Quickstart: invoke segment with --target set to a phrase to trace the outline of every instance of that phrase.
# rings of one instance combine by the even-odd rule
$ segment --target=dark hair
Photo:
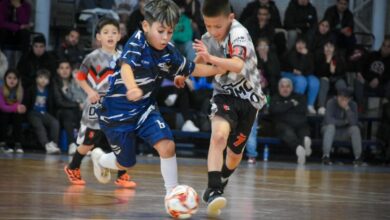
[[[6,78],[9,74],[14,73],[18,79],[19,81],[21,78],[18,70],[13,68],[11,68],[7,70],[4,75],[3,78],[4,83],[6,82]]]
[[[257,10],[257,13],[260,9],[265,10],[267,10],[269,14],[270,12],[270,11],[269,7],[261,5],[260,5]]]
[[[203,4],[202,11],[203,15],[207,17],[216,17],[222,15],[229,15],[231,12],[231,7],[229,1],[230,0],[205,0]]]
[[[60,58],[62,59],[57,60],[57,68],[63,63],[68,63],[71,67],[71,64],[69,60],[65,58]]]
[[[80,34],[80,30],[77,28],[70,28],[69,30],[68,28],[67,35],[68,35],[73,31],[74,31]]]
[[[352,89],[347,87],[348,88],[342,88],[337,91],[337,94],[338,96],[349,97],[347,98],[352,97],[353,92]]]
[[[43,34],[39,34],[35,36],[32,41],[32,44],[38,43],[42,43],[46,45],[46,40],[44,35]]]
[[[39,69],[38,71],[37,69],[36,78],[37,78],[41,76],[43,76],[49,79],[50,79],[50,75],[51,75],[49,70],[45,69]]]
[[[100,31],[104,28],[103,27],[107,25],[111,25],[115,26],[118,30],[119,32],[120,26],[119,28],[119,23],[116,19],[109,17],[104,17],[100,19],[96,27],[96,34],[101,32]]]
[[[144,15],[144,19],[150,24],[151,24],[157,21],[168,26],[173,27],[178,23],[180,15],[180,10],[178,6],[171,0],[150,0],[145,2],[144,10],[145,14]]]
[[[390,35],[385,35],[383,42],[388,41],[390,41]]]
[[[301,42],[307,44],[307,40],[306,37],[302,36],[299,36],[296,41],[295,44],[298,44],[296,43]]]

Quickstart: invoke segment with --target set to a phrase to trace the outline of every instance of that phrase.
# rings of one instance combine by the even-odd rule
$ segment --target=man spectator
[[[337,0],[337,4],[328,8],[324,14],[324,18],[330,22],[330,27],[337,40],[337,47],[342,48],[351,49],[356,42],[356,40],[353,34],[354,28],[354,20],[352,12],[348,8],[348,0]]]
[[[355,160],[353,161],[354,165],[358,166],[362,164],[361,154],[362,152],[362,142],[360,129],[358,125],[358,119],[357,104],[351,99],[352,91],[347,88],[339,90],[337,96],[327,102],[325,118],[324,119],[324,124],[322,128],[323,139],[322,147],[323,145],[323,155],[322,160],[323,164],[327,165],[331,165],[332,163],[330,159],[330,153],[334,139],[338,139],[343,140],[349,138],[352,142],[352,146]]]
[[[78,69],[84,57],[84,54],[82,49],[79,45],[79,40],[80,34],[78,30],[76,29],[71,29],[65,37],[64,41],[59,48],[57,52],[57,55],[60,61],[65,59],[69,61],[71,65],[72,69]]]
[[[138,30],[136,29],[141,29],[141,23],[144,19],[144,12],[145,0],[140,0],[139,3],[139,8],[132,13],[129,18],[127,22],[127,26],[128,32],[127,32],[129,37],[133,35],[134,31]]]
[[[311,147],[310,130],[307,123],[306,108],[306,101],[305,96],[293,92],[293,85],[291,80],[287,78],[283,78],[279,81],[278,92],[279,93],[272,96],[269,110],[275,124],[275,130],[279,137],[289,148],[295,152],[298,158],[298,164],[304,165],[306,157],[311,155]]]
[[[249,19],[252,17],[256,17],[258,12],[259,7],[264,7],[268,8],[269,12],[269,17],[270,23],[273,27],[277,28],[281,28],[282,26],[279,10],[276,5],[274,1],[270,0],[254,0],[246,5],[246,6],[241,14],[239,21],[242,23],[244,23]]]

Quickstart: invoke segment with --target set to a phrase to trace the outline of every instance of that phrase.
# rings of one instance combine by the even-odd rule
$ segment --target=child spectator
[[[317,53],[315,57],[315,73],[318,78],[320,78],[320,89],[318,99],[318,104],[319,108],[318,110],[318,114],[323,115],[325,114],[325,106],[327,97],[331,86],[337,91],[343,88],[347,87],[346,81],[345,66],[345,62],[343,57],[336,49],[335,45],[332,41],[328,41],[323,47],[323,51]]]
[[[57,54],[58,58],[61,60],[65,59],[69,61],[71,65],[72,69],[78,69],[84,57],[84,53],[81,47],[80,48],[79,42],[80,32],[76,29],[71,29],[65,37],[64,41],[58,49]]]
[[[4,85],[0,89],[0,146],[4,152],[9,153],[15,152],[13,148],[4,149],[6,144],[13,144],[15,149],[16,153],[24,153],[20,142],[21,138],[22,122],[22,116],[26,111],[26,107],[22,104],[23,94],[23,89],[21,84],[20,77],[17,72],[17,70],[9,69],[4,76]],[[11,139],[6,139],[6,135],[8,132],[8,127],[10,123],[12,126],[12,135]]]
[[[46,50],[46,41],[44,35],[38,35],[33,38],[31,51],[28,52],[22,55],[17,65],[17,68],[21,76],[23,88],[27,89],[35,85],[36,74],[39,69],[44,69],[48,70],[50,74],[55,72],[56,67],[55,61],[49,54]]]
[[[294,91],[299,94],[305,94],[307,89],[307,100],[308,110],[310,114],[316,114],[316,109],[315,111],[314,106],[319,90],[319,81],[317,77],[313,75],[314,71],[314,67],[311,53],[308,50],[306,46],[306,42],[303,38],[299,38],[296,43],[294,48],[287,54],[285,64],[287,65],[285,68],[286,72],[282,72],[282,77],[285,77],[291,79],[293,83]]]
[[[38,138],[40,144],[45,147],[47,154],[53,154],[60,153],[60,149],[59,149],[57,144],[59,139],[59,124],[58,120],[54,116],[54,104],[53,90],[49,84],[50,80],[50,72],[45,69],[39,69],[36,74],[36,81],[35,85],[31,86],[28,91],[24,100],[27,110],[27,116],[28,120],[33,127],[36,134]]]
[[[75,152],[77,147],[74,132],[74,130],[79,128],[79,122],[81,118],[81,111],[84,105],[83,103],[86,98],[85,94],[77,84],[72,77],[71,73],[72,69],[69,61],[65,60],[61,60],[58,62],[57,75],[53,80],[54,96],[57,109],[57,118],[64,129],[65,129],[66,133],[67,140],[69,144],[68,149],[68,154],[72,156]]]
[[[279,93],[272,96],[269,110],[275,124],[275,130],[281,140],[282,139],[285,144],[296,153],[298,160],[298,164],[304,164],[307,156],[310,156],[312,151],[311,148],[310,129],[307,122],[306,109],[306,101],[304,96],[297,94],[293,92],[293,86],[291,80],[287,78],[283,78],[279,81],[278,92]]]
[[[308,48],[313,54],[317,53],[319,51],[323,51],[324,45],[331,40],[332,40],[332,35],[330,31],[329,21],[323,19],[319,22],[318,26],[308,31],[307,36],[306,38],[308,42],[307,41]]]

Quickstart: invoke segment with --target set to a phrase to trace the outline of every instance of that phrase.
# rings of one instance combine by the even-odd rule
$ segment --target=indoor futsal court
[[[236,220],[257,219],[390,219],[390,173],[388,168],[368,166],[355,168],[348,165],[323,166],[319,164],[310,164],[300,167],[294,163],[261,162],[250,167],[246,162],[242,162],[241,166],[231,178],[225,194],[228,200],[228,204],[218,219],[232,219]],[[135,190],[129,189],[117,188],[112,181],[106,185],[98,183],[93,174],[91,158],[87,157],[84,161],[81,169],[83,177],[87,182],[86,186],[74,186],[70,185],[64,173],[63,168],[70,158],[63,155],[53,155],[35,154],[13,155],[0,154],[0,170],[1,174],[0,189],[0,219],[161,219],[172,219],[165,213],[163,200],[164,190],[159,165],[159,158],[138,157],[138,163],[130,173],[139,186]],[[205,189],[207,176],[205,159],[198,159],[178,158],[180,183],[192,186],[200,194]],[[205,209],[205,205],[201,203],[198,213],[194,215],[191,219],[208,219]]]

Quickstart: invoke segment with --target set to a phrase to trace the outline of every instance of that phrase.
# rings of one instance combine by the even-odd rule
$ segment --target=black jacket
[[[58,109],[61,108],[69,109],[70,108],[74,108],[78,109],[79,107],[79,103],[70,99],[67,97],[65,95],[62,91],[62,89],[61,89],[63,85],[62,81],[57,76],[53,81],[53,88],[55,103]]]
[[[307,124],[307,119],[306,113],[307,109],[307,102],[305,96],[292,92],[289,97],[283,97],[278,94],[271,97],[270,106],[269,111],[272,118],[275,123],[283,123],[291,125],[293,127],[299,127]],[[292,101],[293,99],[299,102],[295,107]]]
[[[307,46],[309,50],[313,53],[320,51],[318,50],[323,51],[325,43],[330,42],[328,41],[332,40],[332,35],[330,31],[329,32],[325,34],[321,34],[318,29],[318,26],[308,31],[306,35],[307,42]]]
[[[291,0],[289,4],[285,13],[284,23],[285,29],[290,30],[295,29],[299,29],[304,33],[315,26],[318,23],[317,14],[315,7],[310,3],[309,2],[307,6],[302,6],[298,4],[297,0]]]
[[[312,54],[309,52],[305,55],[298,53],[294,47],[291,51],[287,53],[284,59],[285,60],[284,65],[285,65],[283,69],[286,71],[292,72],[295,68],[296,69],[302,72],[302,75],[314,74],[314,62],[312,58]]]
[[[273,41],[273,40],[275,33],[275,28],[270,24],[265,25],[263,28],[260,28],[257,17],[252,17],[247,20],[244,25],[247,29],[251,37],[254,44],[255,46],[256,44],[258,39],[261,38],[266,38],[271,44]]]
[[[34,107],[38,90],[36,85],[32,85],[25,93],[25,97],[24,95],[23,103],[26,107],[28,112],[32,111]],[[46,100],[46,104],[47,112],[52,115],[55,115],[55,105],[53,88],[49,83],[48,87],[48,99]]]
[[[336,6],[332,6],[327,9],[324,15],[324,18],[330,22],[330,29],[333,31],[341,31],[339,30],[346,27],[350,27],[353,31],[354,26],[354,22],[353,15],[349,9],[345,10],[341,23],[339,14],[337,10],[337,6],[335,5]]]
[[[382,57],[381,52],[379,51],[375,51],[370,53],[369,53],[364,60],[365,60],[363,67],[363,76],[368,82],[368,83],[372,81],[374,78],[378,78],[379,81],[381,85],[385,85],[386,83],[390,81],[390,56],[386,57]]]
[[[333,74],[331,73],[330,68],[331,64],[326,62],[326,57],[323,51],[318,51],[315,55],[315,75],[319,77],[327,77],[333,81],[340,79],[345,77],[345,61],[343,57],[339,54],[336,52],[331,61],[335,63],[336,67],[335,73]]]
[[[57,51],[57,56],[60,60],[63,59],[67,59],[70,63],[73,69],[74,68],[79,68],[79,67],[82,62],[84,58],[84,54],[83,50],[76,45],[76,46],[69,45],[65,42],[63,42]]]
[[[248,3],[242,12],[239,20],[242,24],[246,22],[249,18],[253,17],[257,17],[257,13],[259,6],[260,8],[260,3],[258,0],[254,0],[253,2]],[[270,19],[270,24],[276,28],[281,28],[282,26],[280,14],[278,9],[274,1],[269,1],[269,5]]]

